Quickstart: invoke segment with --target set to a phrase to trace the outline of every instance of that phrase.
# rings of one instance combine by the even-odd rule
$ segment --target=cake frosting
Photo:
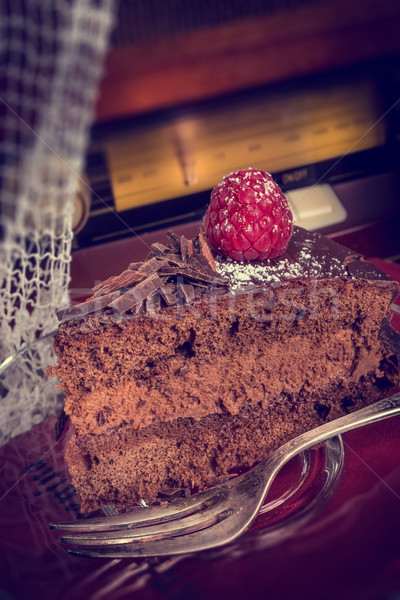
[[[262,262],[247,261],[239,262],[220,255],[215,256],[217,274],[229,279],[231,293],[242,290],[247,291],[250,284],[263,286],[277,284],[287,281],[303,278],[322,279],[320,278],[347,277],[351,278],[364,277],[385,280],[389,279],[387,275],[363,259],[361,255],[317,234],[295,226],[288,248],[280,257]]]

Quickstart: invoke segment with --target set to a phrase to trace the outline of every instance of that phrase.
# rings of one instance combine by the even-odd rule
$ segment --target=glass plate
[[[344,464],[344,448],[341,436],[337,436],[314,448],[302,453],[287,464],[279,473],[255,521],[247,533],[237,541],[223,548],[207,552],[220,555],[233,552],[238,556],[248,551],[263,550],[281,542],[291,536],[299,529],[315,517],[333,495],[341,476]]]
[[[149,600],[195,598],[246,598],[249,594],[255,597],[320,599],[324,592],[332,598],[394,598],[399,588],[398,548],[400,476],[400,416],[368,427],[345,434],[346,469],[343,469],[343,442],[336,438],[294,459],[279,474],[259,515],[249,531],[228,546],[192,556],[181,556],[134,560],[82,559],[70,556],[60,542],[58,533],[49,531],[48,522],[74,520],[79,513],[78,500],[68,478],[63,458],[65,434],[56,443],[54,435],[55,418],[47,419],[0,448],[0,502],[1,520],[0,551],[0,597],[20,599],[95,600],[126,600],[137,597]]]
[[[79,578],[79,589],[84,596],[88,590],[100,590],[111,576],[114,583],[127,572],[126,561],[109,561],[110,570],[93,569],[93,563],[104,564],[105,559],[90,561],[70,556],[59,540],[59,534],[48,529],[48,523],[87,517],[80,513],[79,499],[71,482],[64,460],[65,445],[69,435],[67,427],[59,440],[55,440],[56,417],[51,417],[0,447],[1,476],[0,481],[0,508],[4,525],[0,543],[0,554],[5,557],[3,564],[3,576],[4,582],[23,562],[27,580],[44,588],[57,589],[61,582],[63,587],[76,586]],[[334,492],[342,471],[344,457],[342,439],[337,437],[298,456],[285,466],[278,475],[257,518],[249,530],[236,541],[226,546],[197,554],[202,561],[218,558],[237,557],[274,546],[287,539],[312,519],[326,504]],[[128,568],[137,588],[145,586],[149,576],[156,577],[157,573],[166,571],[187,557],[180,556],[172,558],[135,559],[136,569]],[[52,333],[21,349],[18,354],[6,360],[0,367],[0,374],[13,367],[24,357],[44,343],[51,343]],[[90,581],[81,576],[89,574]]]

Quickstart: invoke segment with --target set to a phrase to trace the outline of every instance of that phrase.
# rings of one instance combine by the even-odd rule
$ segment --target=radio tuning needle
[[[189,186],[197,183],[197,177],[196,162],[194,138],[194,122],[189,120],[181,120],[174,124],[173,129],[173,140],[177,157],[181,167],[185,185]]]
[[[193,185],[197,183],[196,164],[194,157],[188,156],[190,155],[186,155],[181,158],[181,164],[184,177],[184,181],[187,186]]]

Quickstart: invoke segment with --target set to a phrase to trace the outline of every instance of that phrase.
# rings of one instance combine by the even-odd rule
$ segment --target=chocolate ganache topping
[[[240,263],[213,253],[201,231],[192,241],[168,231],[169,245],[155,243],[145,261],[130,264],[128,268],[119,275],[110,278],[93,287],[93,295],[84,302],[58,311],[56,316],[63,321],[77,319],[109,309],[115,314],[154,315],[164,307],[190,303],[210,289],[234,293],[243,291],[248,286],[278,285],[283,282],[301,278],[313,278],[317,279],[339,277],[374,280],[391,280],[388,276],[375,266],[365,261],[361,255],[319,234],[295,226],[287,249],[281,256],[270,260]]]
[[[312,232],[294,225],[292,236],[287,248],[283,254],[276,258],[263,261],[245,262],[239,263],[227,257],[218,255],[215,257],[218,273],[222,276],[230,279],[230,289],[232,293],[244,291],[249,285],[260,286],[276,285],[296,279],[328,279],[338,277],[343,277],[355,279],[382,280],[390,280],[390,277],[372,264],[365,261],[362,255],[333,241],[317,232]]]
[[[229,280],[218,274],[212,253],[202,232],[191,241],[170,231],[167,233],[170,244],[166,246],[160,243],[151,244],[152,250],[143,262],[131,263],[127,269],[117,276],[110,277],[93,288],[93,295],[84,302],[58,311],[56,316],[63,321],[82,318],[87,315],[109,308],[117,314],[147,314],[151,316],[161,310],[162,306],[191,303],[207,287],[226,288],[229,284]]]

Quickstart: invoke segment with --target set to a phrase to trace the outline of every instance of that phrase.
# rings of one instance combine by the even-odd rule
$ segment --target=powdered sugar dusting
[[[304,239],[301,247],[295,256],[286,253],[280,258],[258,262],[239,262],[217,255],[215,258],[218,274],[229,279],[232,292],[244,289],[249,285],[259,285],[278,284],[282,282],[300,278],[316,278],[344,276],[349,277],[348,271],[342,260],[334,256],[314,257],[312,251],[313,239]]]

